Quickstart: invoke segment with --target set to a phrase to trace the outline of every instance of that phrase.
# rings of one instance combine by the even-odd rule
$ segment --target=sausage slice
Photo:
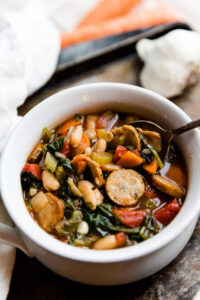
[[[120,169],[122,170],[117,170],[112,172],[108,177],[106,183],[106,191],[111,200],[117,204],[122,206],[126,206],[136,204],[141,196],[142,196],[145,190],[145,185],[142,178],[138,173],[131,169]]]

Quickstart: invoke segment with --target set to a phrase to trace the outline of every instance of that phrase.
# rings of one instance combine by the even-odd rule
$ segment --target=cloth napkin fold
[[[49,19],[46,13],[46,10],[42,4],[36,1],[32,1],[25,9],[15,12],[7,12],[0,16],[0,107],[0,153],[1,153],[8,137],[13,130],[20,118],[17,114],[17,107],[21,105],[27,97],[42,86],[51,76],[55,70],[60,50],[60,39],[59,34],[55,26]],[[10,281],[15,258],[15,248],[4,244],[0,243],[0,300],[6,299],[9,288]],[[12,224],[4,208],[0,199],[0,222],[8,225]]]

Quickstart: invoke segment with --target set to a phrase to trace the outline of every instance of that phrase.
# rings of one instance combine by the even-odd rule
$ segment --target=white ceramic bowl
[[[20,172],[25,163],[26,159],[32,148],[38,140],[44,127],[52,127],[67,118],[72,116],[76,113],[90,113],[110,109],[129,113],[133,112],[154,121],[167,128],[175,128],[189,122],[190,118],[179,108],[171,102],[153,92],[134,86],[115,83],[100,83],[81,86],[65,90],[52,96],[35,107],[24,117],[10,138],[2,157],[1,172],[1,190],[4,204],[11,218],[16,226],[16,230],[1,224],[0,229],[0,239],[5,242],[16,245],[28,254],[34,256],[51,270],[63,276],[79,282],[97,285],[109,285],[122,284],[138,280],[153,274],[168,264],[176,257],[186,244],[191,236],[200,210],[200,135],[197,129],[178,137],[177,141],[186,162],[189,180],[186,198],[183,206],[179,214],[163,231],[152,238],[137,245],[119,249],[103,251],[91,250],[76,248],[61,242],[42,230],[30,216],[24,204],[20,182]]]

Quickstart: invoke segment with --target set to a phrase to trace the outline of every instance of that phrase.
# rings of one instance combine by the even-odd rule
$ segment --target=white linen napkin
[[[0,107],[0,153],[3,150],[6,140],[20,118],[17,114],[17,108],[25,101],[26,97],[42,86],[51,76],[55,70],[60,49],[60,41],[59,34],[56,28],[49,19],[43,6],[38,1],[32,1],[25,9],[14,12],[7,12],[0,16]],[[0,300],[6,299],[9,288],[12,271],[15,259],[15,248],[0,243]],[[11,226],[11,222],[0,199],[0,222]]]

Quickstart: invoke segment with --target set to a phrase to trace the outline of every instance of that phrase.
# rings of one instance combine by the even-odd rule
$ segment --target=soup
[[[138,120],[139,116],[107,111],[99,114],[87,115],[77,115],[51,130],[44,128],[42,138],[31,152],[21,173],[22,188],[26,206],[32,217],[45,231],[61,241],[74,246],[99,250],[112,249],[136,244],[152,237],[160,231],[172,221],[182,207],[187,186],[187,179],[184,161],[176,145],[172,144],[166,161],[162,162],[159,156],[162,148],[162,137],[159,132],[134,127],[128,123]]]

